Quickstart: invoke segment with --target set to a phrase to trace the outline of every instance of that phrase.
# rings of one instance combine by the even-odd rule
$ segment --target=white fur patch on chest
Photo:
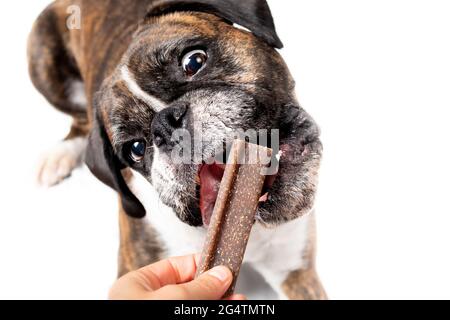
[[[172,209],[162,202],[159,195],[155,189],[142,175],[133,170],[133,177],[128,184],[130,189],[145,207],[147,214],[146,219],[158,233],[159,239],[165,246],[165,254],[167,257],[184,255],[200,252],[206,235],[206,230],[203,228],[198,228],[192,227],[180,221]]]
[[[264,227],[260,224],[256,224],[252,231],[243,263],[249,263],[265,277],[269,284],[279,286],[289,273],[302,267],[303,263],[303,253],[307,245],[308,237],[309,217],[304,217],[270,229]],[[159,238],[164,244],[166,257],[184,255],[201,252],[206,236],[206,227],[192,227],[180,221],[172,209],[161,202],[158,194],[151,184],[137,172],[133,171],[133,177],[129,184],[130,189],[143,204],[147,212],[147,220],[154,228],[158,232]]]

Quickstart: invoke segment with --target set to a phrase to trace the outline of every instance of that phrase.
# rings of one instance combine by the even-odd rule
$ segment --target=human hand
[[[190,255],[190,256],[170,258],[129,273],[117,280],[111,289],[109,295],[110,300],[218,300],[222,298],[232,282],[232,273],[227,267],[216,267],[203,274],[196,279],[194,279],[200,259],[200,255]],[[245,300],[245,297],[241,295],[233,295],[226,300]]]

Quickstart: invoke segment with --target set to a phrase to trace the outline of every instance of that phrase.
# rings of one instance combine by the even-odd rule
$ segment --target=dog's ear
[[[134,218],[143,218],[146,214],[145,208],[143,206],[133,193],[129,189],[122,175],[121,170],[125,168],[115,154],[106,132],[106,131],[98,116],[96,115],[89,139],[88,146],[86,152],[86,163],[91,172],[101,181],[118,192],[121,198],[123,210],[129,215]]]
[[[256,36],[260,38],[272,46],[281,49],[283,45],[277,34],[271,12],[266,0],[159,0],[149,6],[147,17],[149,18],[173,12],[182,11],[193,11],[204,12],[214,14],[232,23],[235,23],[248,29]]]

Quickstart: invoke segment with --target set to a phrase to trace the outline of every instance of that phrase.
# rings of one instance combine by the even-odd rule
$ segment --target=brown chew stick
[[[221,184],[208,231],[197,276],[216,266],[223,265],[229,267],[233,274],[233,282],[224,297],[228,297],[233,294],[252,227],[255,221],[255,215],[266,177],[262,170],[270,164],[262,164],[260,160],[264,157],[270,159],[272,155],[272,150],[236,139],[232,147]]]

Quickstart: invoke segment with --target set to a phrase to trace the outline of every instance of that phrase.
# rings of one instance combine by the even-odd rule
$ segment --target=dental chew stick
[[[233,282],[224,297],[230,296],[234,291],[252,227],[255,221],[255,215],[265,180],[264,170],[270,163],[265,164],[260,161],[264,159],[270,159],[272,155],[272,150],[267,148],[252,144],[239,140],[235,140],[230,153],[215,205],[202,254],[197,276],[216,266],[223,265],[228,267],[233,272]]]

